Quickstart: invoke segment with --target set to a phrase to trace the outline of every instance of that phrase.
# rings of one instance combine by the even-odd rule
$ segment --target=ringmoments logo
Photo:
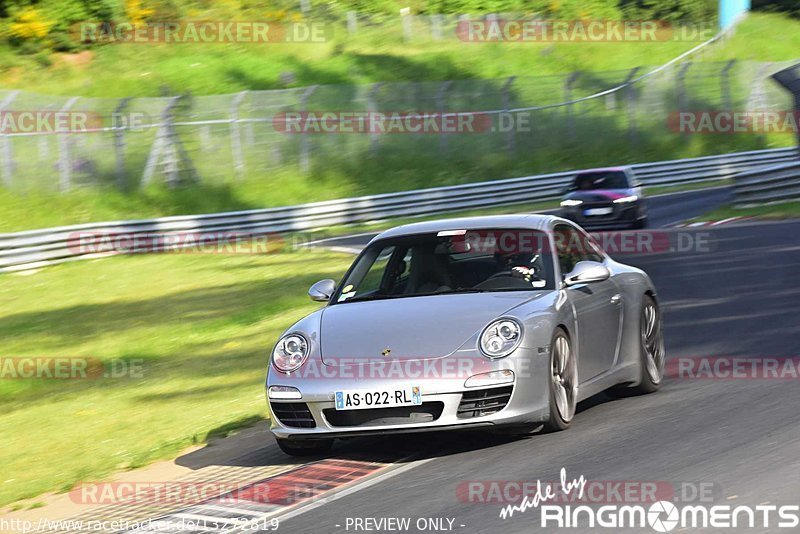
[[[754,506],[741,505],[677,504],[664,499],[650,504],[611,504],[595,507],[585,504],[561,504],[559,497],[572,497],[571,502],[580,502],[584,499],[589,481],[583,476],[572,479],[567,479],[566,470],[562,467],[560,484],[537,482],[535,494],[525,496],[519,503],[506,505],[501,508],[499,515],[504,520],[533,509],[539,510],[539,527],[544,528],[649,528],[656,532],[663,533],[690,529],[711,528],[721,529],[738,528],[797,529],[800,525],[800,505],[781,506],[765,504]]]

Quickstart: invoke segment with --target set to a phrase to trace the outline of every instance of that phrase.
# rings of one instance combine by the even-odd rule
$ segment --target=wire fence
[[[602,72],[577,72],[564,75],[478,80],[379,83],[368,85],[329,85],[220,95],[122,99],[48,96],[21,91],[0,91],[0,179],[3,187],[13,191],[66,191],[81,187],[106,186],[130,190],[161,182],[174,186],[190,183],[225,184],[250,180],[265,181],[287,172],[307,176],[335,167],[344,175],[366,162],[371,162],[373,172],[433,161],[463,169],[479,164],[491,169],[494,161],[526,161],[530,171],[550,170],[556,160],[617,149],[636,156],[646,148],[688,135],[676,127],[677,113],[688,110],[791,110],[791,97],[768,77],[791,63],[683,61],[643,78],[652,69],[640,68]],[[708,136],[707,153],[718,153],[713,136]]]

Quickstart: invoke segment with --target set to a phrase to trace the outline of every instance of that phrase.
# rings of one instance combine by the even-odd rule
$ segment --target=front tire
[[[550,414],[549,419],[544,425],[545,431],[552,432],[560,431],[568,429],[576,412],[578,383],[577,361],[573,352],[569,336],[561,327],[555,331],[550,348],[550,402]]]
[[[292,440],[284,438],[275,438],[280,449],[287,455],[300,457],[321,455],[327,453],[331,448],[333,443],[333,439],[324,439],[304,440],[298,439]]]

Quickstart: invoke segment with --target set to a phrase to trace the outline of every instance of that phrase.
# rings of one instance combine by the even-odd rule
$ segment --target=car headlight
[[[505,318],[494,321],[485,328],[480,337],[480,349],[483,355],[491,359],[496,359],[505,357],[512,353],[520,344],[522,339],[522,327],[520,323],[514,319],[509,318]]]
[[[280,339],[273,350],[272,361],[274,366],[279,370],[283,372],[290,372],[299,368],[307,359],[309,352],[309,345],[306,339],[302,335],[294,333],[287,335]]]
[[[568,200],[561,201],[560,205],[563,207],[573,207],[581,205],[583,202],[582,200],[566,199]]]
[[[617,204],[624,203],[630,203],[635,202],[639,200],[639,197],[635,195],[630,195],[632,196],[628,196],[616,199],[613,202]]]

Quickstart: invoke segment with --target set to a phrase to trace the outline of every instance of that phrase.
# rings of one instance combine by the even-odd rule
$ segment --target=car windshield
[[[547,290],[554,287],[553,263],[550,256],[547,234],[541,231],[512,229],[488,229],[484,230],[462,230],[410,235],[384,239],[371,244],[360,255],[337,290],[332,302],[337,303],[431,295],[486,292]]]
[[[570,189],[571,191],[580,190],[618,189],[625,189],[630,187],[628,179],[624,171],[598,171],[594,172],[584,173],[577,175]]]

